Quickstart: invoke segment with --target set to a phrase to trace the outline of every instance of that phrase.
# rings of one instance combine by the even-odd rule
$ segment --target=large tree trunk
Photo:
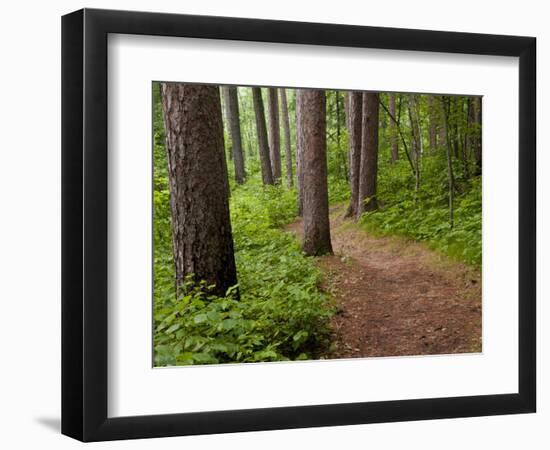
[[[259,152],[261,166],[262,180],[264,185],[273,185],[274,182],[271,165],[269,148],[264,109],[261,91],[261,88],[255,87],[252,90],[255,114]]]
[[[286,172],[287,182],[288,187],[293,187],[293,164],[292,159],[291,140],[290,125],[288,107],[287,98],[285,89],[280,89],[279,92],[280,92],[282,115],[283,130],[284,134],[285,148]]]
[[[296,104],[296,138],[297,156],[296,160],[297,172],[298,202],[298,215],[303,217],[304,190],[303,181],[303,136],[302,129],[303,131],[302,116],[303,118],[302,109],[302,90],[295,90]]]
[[[396,119],[396,94],[389,94],[389,111],[391,116],[390,119],[390,134],[391,156],[391,162],[395,163],[399,158],[398,133]]]
[[[348,95],[349,100],[348,111],[348,126],[349,146],[350,188],[351,192],[349,205],[345,217],[356,217],[359,194],[360,163],[361,159],[362,127],[362,92],[350,92]]]
[[[280,143],[280,133],[279,114],[278,101],[277,88],[268,88],[268,100],[269,122],[269,141],[270,155],[273,179],[275,183],[279,183],[281,178],[281,166]]]
[[[359,195],[357,209],[357,217],[359,218],[362,213],[378,209],[377,198],[377,178],[378,156],[378,139],[379,117],[379,93],[363,93],[362,110],[362,137],[359,186]]]
[[[303,250],[307,255],[316,256],[332,252],[330,233],[327,176],[326,143],[326,102],[325,91],[309,89],[301,91],[301,116],[300,124],[302,129],[303,173],[303,213],[304,235]]]
[[[229,214],[227,172],[224,148],[221,108],[219,90],[216,86],[175,83],[162,83],[162,101],[164,113],[168,162],[173,241],[173,250],[176,273],[176,286],[179,287],[186,277],[192,275],[195,282],[205,280],[208,285],[215,285],[213,292],[223,297],[228,288],[237,284],[232,234]]]
[[[224,86],[223,88],[224,100],[229,131],[232,147],[232,154],[235,171],[235,179],[238,184],[242,184],[246,177],[242,144],[240,122],[237,88],[232,86]]]

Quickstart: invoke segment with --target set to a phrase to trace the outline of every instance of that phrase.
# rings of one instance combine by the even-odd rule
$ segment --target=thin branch
[[[406,141],[401,130],[400,124],[399,123],[396,119],[390,112],[388,109],[380,99],[379,103],[386,112],[388,115],[396,125],[397,126],[397,130],[402,141],[407,159],[415,176],[416,176],[416,169],[411,159]]]

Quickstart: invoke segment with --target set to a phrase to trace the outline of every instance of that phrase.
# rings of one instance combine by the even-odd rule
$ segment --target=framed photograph
[[[524,37],[230,18],[84,9],[62,17],[62,433],[83,441],[93,441],[536,412],[535,228],[536,39]]]

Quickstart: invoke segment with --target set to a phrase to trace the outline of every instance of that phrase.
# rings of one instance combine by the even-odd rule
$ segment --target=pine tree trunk
[[[298,203],[298,214],[301,218],[303,215],[304,192],[303,179],[303,139],[302,108],[302,90],[296,90],[296,138],[297,156],[296,160],[297,170]]]
[[[279,113],[277,88],[268,88],[268,100],[269,122],[269,141],[270,155],[273,179],[275,183],[279,183],[281,179],[281,172],[280,135]]]
[[[286,172],[287,184],[289,188],[293,186],[293,164],[292,159],[291,140],[290,125],[286,91],[285,89],[280,89],[281,106],[282,114],[283,131],[284,135],[285,147]]]
[[[399,158],[398,135],[397,125],[394,120],[390,119],[390,133],[391,155],[391,160],[394,164]],[[396,119],[396,94],[389,94],[389,111],[392,117]]]
[[[234,164],[235,174],[235,179],[238,185],[244,183],[246,175],[244,161],[244,154],[242,145],[240,121],[238,97],[237,92],[237,88],[233,86],[223,86],[224,101],[232,146],[232,156]]]
[[[224,147],[223,128],[219,90],[216,86],[175,83],[162,83],[162,101],[166,133],[173,240],[173,250],[176,273],[176,286],[180,286],[187,277],[192,275],[195,282],[205,280],[208,285],[215,285],[213,292],[223,297],[228,288],[237,284],[237,280],[228,201],[229,195]]]
[[[326,133],[326,102],[325,91],[309,89],[301,91],[300,97],[301,103],[301,118],[300,123],[302,131],[303,171],[303,212],[304,234],[303,250],[306,255],[315,256],[332,253],[330,233],[327,176]]]
[[[376,195],[377,195],[378,143],[379,113],[379,94],[375,93],[363,93],[362,110],[362,137],[359,184],[359,195],[357,209],[357,219],[365,212],[376,210],[378,207]]]
[[[261,91],[261,88],[253,87],[252,91],[256,123],[259,152],[261,166],[262,180],[264,185],[273,185],[274,183],[271,165],[269,148],[264,109]]]
[[[347,95],[349,99],[348,112],[349,146],[350,170],[350,191],[351,189],[350,202],[345,217],[356,217],[359,194],[359,182],[361,154],[362,130],[362,92],[351,92]]]

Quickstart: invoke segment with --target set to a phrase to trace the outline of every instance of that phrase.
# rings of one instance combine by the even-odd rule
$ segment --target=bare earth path
[[[335,336],[336,349],[328,356],[332,358],[461,353],[481,351],[481,275],[479,270],[449,260],[430,250],[424,244],[393,237],[373,237],[350,221],[343,219],[344,206],[338,206],[331,209],[331,233],[334,255],[317,258],[318,264],[325,275],[325,288],[333,290],[338,306],[338,312],[331,321]],[[298,221],[288,226],[286,230],[302,235],[302,223]]]

